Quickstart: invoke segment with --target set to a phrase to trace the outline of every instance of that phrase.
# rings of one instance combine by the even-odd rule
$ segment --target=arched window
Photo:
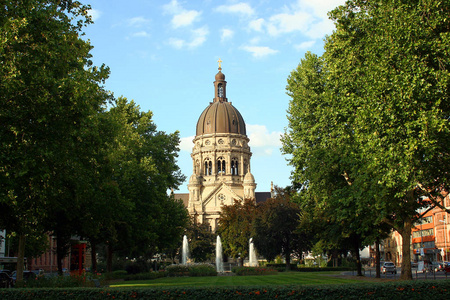
[[[223,157],[219,157],[217,161],[217,174],[220,174],[225,175],[226,167],[226,163],[224,158]]]
[[[236,158],[232,158],[231,163],[231,174],[234,175],[239,175],[238,168],[238,159]]]
[[[208,157],[205,161],[204,166],[204,174],[207,175],[212,175],[212,163],[209,159]]]

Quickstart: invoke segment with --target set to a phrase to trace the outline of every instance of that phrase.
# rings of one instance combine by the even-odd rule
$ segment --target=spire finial
[[[221,66],[222,60],[219,58],[217,62],[218,62],[218,63],[219,68],[217,69],[221,70],[222,69]]]

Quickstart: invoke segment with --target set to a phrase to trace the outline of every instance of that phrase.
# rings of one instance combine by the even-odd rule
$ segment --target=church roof
[[[239,134],[246,135],[246,128],[244,120],[242,116],[238,110],[229,102],[222,102],[218,101],[210,104],[202,113],[197,123],[197,127],[196,134],[197,136],[205,134],[216,133],[234,133]]]
[[[230,103],[226,97],[226,85],[225,76],[221,71],[221,67],[219,63],[219,72],[216,74],[214,83],[215,93],[214,101],[203,111],[199,118],[197,123],[196,134],[197,136],[205,134],[224,133],[232,133],[246,135],[246,126],[243,118],[239,111]]]

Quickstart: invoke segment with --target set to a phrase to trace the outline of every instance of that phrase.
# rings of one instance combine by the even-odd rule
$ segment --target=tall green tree
[[[240,258],[240,263],[241,265],[244,259],[249,253],[249,240],[252,236],[253,228],[253,222],[256,215],[256,205],[254,200],[246,199],[243,202],[235,200],[234,205],[226,205],[222,207],[222,212],[219,221],[219,227],[217,231],[221,238],[224,252],[226,255],[235,258]]]
[[[144,255],[151,256],[157,252],[173,247],[176,242],[180,240],[183,232],[188,223],[188,215],[184,206],[166,192],[172,188],[177,188],[184,178],[176,163],[179,140],[179,133],[167,134],[157,130],[152,118],[152,112],[142,112],[137,104],[120,96],[108,113],[118,126],[117,135],[108,155],[112,171],[112,177],[109,179],[117,185],[119,196],[125,206],[115,214],[115,218],[110,220],[106,231],[108,234],[107,241],[110,257],[114,251],[120,255],[136,257]]]
[[[294,192],[289,188],[283,189],[276,187],[275,190],[276,194],[274,198],[268,199],[258,206],[253,229],[253,241],[258,252],[268,260],[272,260],[278,255],[284,255],[286,263],[286,270],[290,270],[291,255],[294,254],[301,257],[302,252],[311,249],[311,238],[306,230],[300,227],[302,212],[299,205],[293,201],[292,196]]]
[[[216,236],[209,228],[209,224],[205,223],[201,223],[191,222],[190,226],[187,228],[186,233],[188,238],[189,246],[190,258],[197,262],[201,262],[212,261],[214,257],[215,250]],[[181,249],[179,252],[181,253]]]
[[[428,0],[401,1],[403,0],[370,2],[356,0],[334,10],[331,15],[336,25],[336,31],[326,39],[325,52],[321,60],[321,79],[314,82],[313,98],[323,100],[313,112],[317,122],[310,130],[300,124],[305,115],[300,115],[299,129],[291,126],[285,141],[285,152],[294,154],[290,162],[296,166],[294,179],[306,183],[309,189],[329,181],[327,168],[339,167],[336,179],[347,182],[348,188],[332,188],[330,200],[345,203],[351,213],[368,216],[367,209],[373,210],[372,218],[358,220],[359,228],[367,228],[370,223],[377,224],[386,223],[399,232],[403,238],[402,269],[402,279],[412,278],[410,263],[410,237],[412,224],[419,216],[416,209],[439,206],[443,209],[441,192],[448,187],[448,166],[450,157],[448,153],[449,135],[449,68],[448,51],[450,47],[448,14],[450,10],[450,3]],[[432,202],[431,207],[422,198],[427,196]],[[323,161],[323,170],[312,166],[318,166]],[[289,113],[294,117],[298,112],[293,110]],[[323,155],[318,155],[316,145]],[[292,97],[304,97],[300,93]]]
[[[92,46],[80,37],[83,27],[91,22],[88,12],[89,7],[82,5],[77,1],[33,0],[35,1],[6,1],[0,8],[0,79],[0,121],[2,125],[0,131],[1,142],[0,155],[0,226],[19,235],[19,248],[18,279],[20,281],[22,274],[24,246],[26,235],[35,231],[42,231],[45,225],[39,221],[48,216],[47,208],[55,204],[54,200],[63,195],[65,205],[69,201],[76,201],[79,192],[86,189],[85,180],[86,176],[76,177],[84,174],[80,169],[89,166],[95,168],[95,162],[90,159],[91,148],[87,147],[84,138],[89,129],[89,118],[101,110],[109,96],[101,87],[110,70],[103,66],[99,68],[92,65],[90,52]]]

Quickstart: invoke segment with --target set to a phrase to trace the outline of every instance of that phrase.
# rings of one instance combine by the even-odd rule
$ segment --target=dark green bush
[[[306,267],[298,266],[294,264],[290,264],[290,270],[292,271],[307,272],[330,271],[350,271],[355,269],[351,267]],[[280,272],[282,272],[286,271],[286,264],[274,264],[270,263],[266,265],[266,266],[274,269]]]
[[[124,270],[117,270],[112,272],[106,273],[103,274],[103,278],[106,280],[109,280],[122,279],[126,277],[128,273]]]
[[[239,276],[252,275],[271,275],[279,273],[275,269],[267,267],[232,267],[232,272]]]
[[[0,289],[0,299],[33,299],[56,299],[60,300],[71,299],[233,299],[237,297],[251,299],[353,299],[406,299],[410,300],[419,299],[446,299],[450,290],[450,280],[443,280],[433,281],[402,281],[379,283],[334,285],[326,286],[264,286],[242,287],[188,287],[144,288],[81,288],[50,289],[46,288],[36,289]]]
[[[166,269],[168,277],[169,276],[173,276],[171,277],[178,276],[217,276],[217,272],[214,266],[209,264],[205,264],[199,263],[201,264],[179,265],[174,265],[168,266]]]
[[[144,280],[151,280],[159,278],[166,277],[167,276],[167,272],[165,271],[160,271],[156,272],[149,272],[145,273],[133,274],[127,275],[124,279],[125,281]]]

